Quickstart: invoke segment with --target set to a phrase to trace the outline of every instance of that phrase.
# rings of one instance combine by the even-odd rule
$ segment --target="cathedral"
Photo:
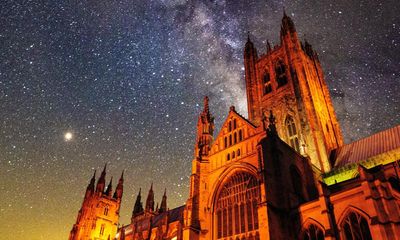
[[[247,96],[248,118],[243,117],[232,105],[219,133],[214,133],[214,119],[208,97],[204,97],[204,107],[198,118],[189,194],[185,205],[172,209],[167,208],[167,193],[163,195],[160,206],[155,207],[154,193],[151,186],[144,205],[140,190],[133,208],[131,222],[126,225],[119,225],[119,213],[123,190],[123,173],[113,194],[111,181],[105,188],[106,166],[96,183],[95,175],[91,179],[75,224],[70,233],[69,240],[154,240],[158,239],[181,240],[226,240],[293,239],[310,240],[333,239],[359,240],[378,239],[400,239],[400,125],[348,144],[344,144],[340,128],[318,56],[309,43],[300,41],[292,19],[284,14],[281,25],[279,45],[271,46],[268,41],[266,53],[260,55],[249,37],[244,48],[245,83]]]

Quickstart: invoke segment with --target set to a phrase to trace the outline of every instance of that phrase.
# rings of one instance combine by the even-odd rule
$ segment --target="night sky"
[[[141,186],[145,197],[153,180],[157,202],[161,200],[163,189],[167,188],[169,208],[183,204],[187,198],[197,119],[204,95],[210,96],[210,108],[215,117],[218,131],[232,104],[242,114],[247,116],[243,66],[243,50],[248,30],[260,54],[264,52],[267,38],[275,44],[279,43],[279,32],[283,6],[295,22],[300,39],[306,38],[318,52],[332,96],[345,139],[347,143],[399,124],[400,114],[400,4],[399,0],[341,1],[280,1],[266,0],[262,1],[128,0],[113,1],[107,0],[74,1],[62,0],[35,1],[21,0],[3,0],[0,5],[0,231],[2,239],[67,239],[81,204],[86,187],[95,169],[99,171],[108,162],[107,182],[112,174],[116,180],[125,168],[125,186],[120,222],[128,224],[137,192]]]

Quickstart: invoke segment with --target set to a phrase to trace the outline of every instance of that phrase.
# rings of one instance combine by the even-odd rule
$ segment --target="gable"
[[[221,151],[234,145],[238,143],[255,134],[257,128],[252,123],[242,116],[236,112],[234,107],[231,107],[228,115],[219,132],[217,136],[214,140],[211,146],[211,155],[217,152]]]

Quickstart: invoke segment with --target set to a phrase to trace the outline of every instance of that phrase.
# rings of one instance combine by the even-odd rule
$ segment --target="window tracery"
[[[295,123],[292,117],[290,116],[288,116],[285,123],[287,131],[288,141],[289,145],[293,148],[298,152],[300,152],[300,146],[299,141],[298,134]]]
[[[252,174],[245,172],[240,172],[231,176],[223,186],[220,191],[216,200],[216,204],[215,215],[217,223],[216,224],[216,235],[218,239],[221,239],[229,237],[242,239],[243,237],[248,238],[251,233],[254,238],[258,230],[258,212],[257,214],[259,195],[259,188],[257,180]]]
[[[372,238],[368,223],[366,219],[366,218],[355,212],[350,212],[343,221],[342,223],[342,227],[343,237],[345,240],[372,240]]]
[[[322,229],[317,226],[314,224],[310,224],[307,228],[303,230],[301,238],[301,240],[322,240],[324,239],[324,235]]]

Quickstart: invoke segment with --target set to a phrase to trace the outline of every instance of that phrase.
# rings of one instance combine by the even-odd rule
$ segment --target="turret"
[[[287,51],[292,48],[299,49],[301,48],[300,42],[298,38],[294,23],[290,17],[286,15],[285,9],[284,11],[281,26],[281,31],[280,35],[281,39],[281,44],[285,44]]]
[[[197,139],[195,149],[195,153],[196,157],[199,157],[207,155],[210,149],[213,140],[214,122],[214,118],[211,114],[209,110],[209,99],[206,95],[206,97],[204,97],[204,108],[198,119],[197,128]]]
[[[105,186],[105,181],[106,171],[107,163],[106,163],[102,172],[97,183],[96,189],[96,193],[99,193],[100,195],[104,192]]]
[[[149,212],[153,212],[154,210],[154,195],[153,188],[153,184],[152,182],[148,195],[146,202],[146,206],[145,210]]]
[[[109,196],[110,198],[112,195],[112,176],[110,180],[110,181],[106,190],[105,195]]]
[[[141,200],[141,189],[140,187],[139,193],[136,200],[132,214],[132,218],[133,217],[142,213],[143,213],[143,206]]]
[[[281,32],[281,36],[283,36],[289,33],[295,33],[296,31],[294,23],[290,17],[286,14],[285,10],[284,9],[284,14],[282,19]]]
[[[246,89],[248,109],[248,113],[249,119],[253,124],[257,125],[261,122],[260,102],[259,95],[257,89],[256,63],[258,58],[257,51],[252,42],[249,35],[244,49],[244,59],[245,75]]]
[[[124,180],[123,175],[124,175],[124,171],[123,171],[120,178],[117,186],[113,196],[114,199],[122,199],[123,191],[123,184]]]
[[[165,188],[164,194],[162,198],[161,204],[159,209],[159,213],[161,213],[167,211],[167,201],[166,190]]]

